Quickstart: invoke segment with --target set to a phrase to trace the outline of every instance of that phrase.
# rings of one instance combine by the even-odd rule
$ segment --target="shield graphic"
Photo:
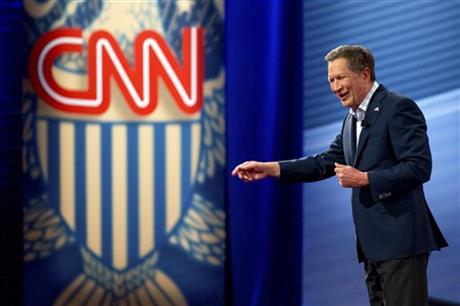
[[[40,162],[42,166],[48,193],[49,203],[62,217],[69,229],[74,235],[77,243],[81,245],[86,264],[90,266],[100,262],[116,283],[116,277],[139,267],[153,270],[156,264],[151,258],[155,256],[155,248],[162,245],[190,206],[192,189],[197,167],[201,129],[199,121],[151,122],[147,123],[115,122],[90,122],[51,116],[40,116],[37,125]],[[113,292],[123,297],[125,293],[123,282],[119,282],[119,288],[114,287]],[[103,273],[91,276],[100,281]],[[160,290],[162,285],[157,281],[158,285]]]
[[[201,128],[198,120],[154,122],[119,122],[115,121],[97,122],[74,120],[57,116],[39,116],[37,123],[37,131],[40,161],[46,183],[49,201],[54,209],[60,213],[71,231],[75,233],[76,240],[107,265],[121,271],[130,266],[138,264],[140,260],[162,243],[188,209],[198,161]]]

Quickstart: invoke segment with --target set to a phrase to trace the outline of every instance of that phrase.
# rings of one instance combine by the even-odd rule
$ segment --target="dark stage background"
[[[22,125],[21,108],[23,52],[22,5],[20,1],[1,1],[0,6],[0,39],[1,43],[0,52],[0,200],[0,259],[2,263],[0,270],[0,304],[13,306],[22,304],[22,215],[21,196],[22,192],[21,175],[21,169]]]

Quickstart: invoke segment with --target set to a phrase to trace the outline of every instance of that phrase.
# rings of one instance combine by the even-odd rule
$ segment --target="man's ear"
[[[362,73],[365,78],[365,79],[370,81],[371,72],[369,67],[365,67],[362,71]]]

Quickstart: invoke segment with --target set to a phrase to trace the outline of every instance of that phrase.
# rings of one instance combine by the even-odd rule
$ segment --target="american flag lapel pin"
[[[379,107],[375,107],[374,110],[376,112],[380,111],[379,110]]]

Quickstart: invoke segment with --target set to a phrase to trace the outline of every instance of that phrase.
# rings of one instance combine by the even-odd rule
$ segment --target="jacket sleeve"
[[[332,143],[327,151],[317,155],[298,159],[279,162],[280,166],[280,174],[279,183],[288,183],[309,182],[321,180],[335,175],[334,168],[334,162],[345,164],[345,161],[342,144],[342,137],[340,133]]]
[[[397,102],[389,119],[389,133],[392,146],[397,162],[394,166],[386,169],[371,171],[368,172],[369,185],[374,201],[380,200],[402,192],[406,192],[428,181],[431,175],[432,163],[428,138],[426,132],[427,128],[423,114],[416,104],[411,100],[406,98]]]

